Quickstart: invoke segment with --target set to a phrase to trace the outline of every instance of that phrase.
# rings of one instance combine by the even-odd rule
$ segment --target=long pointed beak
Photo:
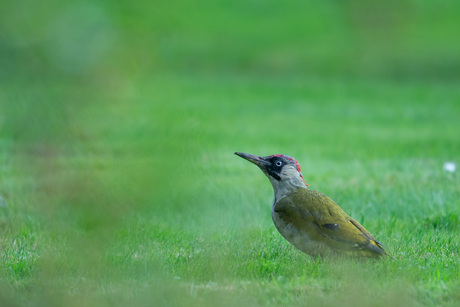
[[[235,152],[235,154],[255,164],[261,168],[264,169],[269,165],[269,161],[268,163],[263,157],[257,156],[250,154],[238,152]]]

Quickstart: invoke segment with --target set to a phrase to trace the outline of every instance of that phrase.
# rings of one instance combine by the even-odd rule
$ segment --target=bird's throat
[[[297,192],[299,189],[304,188],[308,188],[303,180],[298,180],[288,179],[278,180],[274,178],[269,178],[274,190],[274,197],[275,197],[274,201],[275,203],[281,199],[291,194]]]

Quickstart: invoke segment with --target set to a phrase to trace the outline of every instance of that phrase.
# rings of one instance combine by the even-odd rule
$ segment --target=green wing
[[[349,216],[331,199],[325,195],[319,192],[306,189],[302,189],[286,197],[277,202],[274,209],[285,222],[307,233],[312,240],[321,242],[336,251],[348,254],[354,254],[359,256],[372,257],[378,257],[382,255],[386,255],[383,245],[379,242],[360,224]]]

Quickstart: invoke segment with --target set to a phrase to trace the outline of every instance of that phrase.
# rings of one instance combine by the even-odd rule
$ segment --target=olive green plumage
[[[322,193],[308,189],[302,174],[299,163],[293,158],[285,155],[275,155],[263,157],[237,152],[237,155],[257,165],[269,179],[275,192],[275,197],[272,208],[272,218],[275,225],[281,235],[297,248],[308,254],[321,257],[343,255],[358,257],[377,258],[388,255],[382,244],[375,239],[362,225],[348,215],[331,199]]]
[[[304,188],[299,188],[297,191],[283,198],[275,203],[273,210],[287,225],[291,225],[300,231],[304,231],[313,242],[322,242],[316,245],[315,250],[307,250],[304,245],[291,242],[295,246],[306,253],[323,256],[343,254],[367,257],[378,257],[386,254],[382,244],[375,239],[364,227],[348,215],[331,199],[322,193]],[[277,226],[281,234],[286,233]]]

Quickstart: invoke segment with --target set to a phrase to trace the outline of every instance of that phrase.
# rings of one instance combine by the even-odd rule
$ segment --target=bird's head
[[[274,155],[263,157],[253,155],[245,153],[235,152],[235,154],[257,165],[269,179],[274,189],[275,195],[275,202],[279,199],[287,195],[291,192],[300,187],[308,187],[302,175],[300,165],[294,158],[284,155]]]

